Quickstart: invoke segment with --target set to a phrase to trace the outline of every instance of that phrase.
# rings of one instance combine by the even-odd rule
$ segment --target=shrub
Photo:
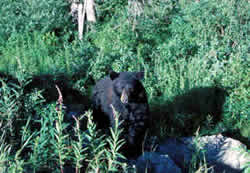
[[[45,33],[55,31],[59,34],[61,34],[70,28],[72,24],[70,23],[69,8],[68,10],[69,5],[67,1],[62,0],[58,1],[52,0],[33,0],[29,1],[23,0],[19,0],[15,1],[11,0],[2,0],[0,3],[0,10],[2,14],[0,20],[1,27],[0,34],[1,38],[8,39],[12,33],[18,33],[39,31]],[[0,45],[5,43],[4,42],[0,42]]]

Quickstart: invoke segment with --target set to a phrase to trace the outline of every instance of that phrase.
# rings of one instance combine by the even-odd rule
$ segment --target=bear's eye
[[[121,94],[124,88],[124,86],[122,82],[118,82],[117,84],[116,82],[115,89],[117,92],[117,93]]]

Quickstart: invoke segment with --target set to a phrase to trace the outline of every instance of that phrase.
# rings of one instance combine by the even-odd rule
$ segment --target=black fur
[[[93,91],[94,120],[96,121],[97,127],[105,129],[109,127],[114,125],[114,116],[113,111],[110,105],[112,104],[115,109],[120,115],[120,120],[124,120],[122,126],[124,129],[124,135],[127,143],[125,144],[127,149],[126,154],[130,151],[131,155],[138,153],[141,149],[140,147],[144,137],[145,132],[149,125],[149,109],[146,92],[140,80],[143,79],[144,73],[142,72],[125,72],[117,73],[112,71],[109,76],[106,77],[98,82],[97,83]],[[124,102],[121,98],[123,94],[124,98]]]

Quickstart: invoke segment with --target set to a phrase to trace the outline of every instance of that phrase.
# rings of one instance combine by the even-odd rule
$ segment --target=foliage
[[[4,115],[0,120],[2,122],[0,129],[2,133],[0,147],[0,170],[8,170],[8,172],[23,172],[30,171],[35,172],[41,170],[48,172],[54,171],[57,172],[64,172],[64,170],[68,164],[73,164],[71,169],[79,172],[86,169],[90,171],[95,170],[110,170],[116,167],[115,165],[121,165],[119,158],[123,157],[119,152],[120,145],[123,145],[120,136],[122,129],[118,129],[118,123],[113,130],[111,128],[112,137],[108,137],[100,134],[92,120],[91,112],[88,112],[83,116],[87,118],[87,131],[82,131],[79,124],[80,122],[78,118],[76,118],[75,136],[71,135],[69,128],[72,128],[72,124],[66,123],[64,120],[64,112],[60,107],[59,111],[56,111],[55,104],[51,104],[44,106],[40,106],[40,109],[37,109],[35,115],[31,115],[27,113],[22,122],[18,122],[18,126],[22,127],[17,129],[17,126],[11,126],[11,128],[6,128],[3,124],[11,125],[13,118],[6,119]],[[40,100],[33,99],[35,106],[40,104]],[[5,99],[10,99],[11,95],[3,95]],[[12,136],[11,140],[5,136],[7,134]],[[11,91],[11,89],[6,86],[5,90]],[[2,103],[4,107],[9,102]],[[109,150],[105,147],[109,143]],[[15,105],[18,109],[21,105]],[[13,132],[8,130],[8,129],[15,131]],[[16,112],[21,113],[21,110]],[[28,102],[30,100],[23,100]]]
[[[1,18],[0,19],[1,26],[0,33],[1,38],[7,39],[14,33],[18,33],[39,31],[43,33],[54,31],[58,32],[58,34],[61,34],[70,28],[70,22],[69,24],[70,17],[68,13],[69,10],[68,5],[69,5],[67,1],[61,0],[57,1],[53,0],[32,0],[28,1],[24,0],[2,0],[0,3]],[[0,45],[4,44],[4,39],[3,42],[1,40]]]
[[[39,32],[27,33],[28,32],[20,34],[18,33],[13,34],[6,42],[4,46],[0,47],[1,58],[0,61],[0,70],[16,76],[18,72],[16,69],[20,69],[18,70],[27,72],[27,76],[33,75],[44,74],[61,74],[65,73],[67,77],[68,76],[72,76],[77,73],[83,73],[85,76],[87,72],[82,70],[90,67],[88,61],[91,57],[95,55],[95,48],[91,48],[91,43],[86,44],[83,42],[79,42],[75,41],[71,43],[65,42],[65,44],[60,44],[61,41],[53,32],[44,34]],[[66,35],[65,37],[66,41],[67,39]]]
[[[0,21],[0,71],[12,76],[14,80],[2,77],[0,72],[0,135],[0,171],[19,172],[51,171],[55,168],[54,172],[63,171],[69,165],[73,165],[72,169],[77,172],[85,169],[91,171],[110,170],[111,166],[119,170],[128,171],[128,167],[120,162],[119,147],[122,143],[118,122],[117,130],[113,128],[110,136],[98,131],[92,120],[90,111],[86,113],[83,119],[87,118],[87,131],[81,129],[79,117],[76,117],[75,135],[67,130],[72,125],[63,120],[64,112],[55,112],[55,103],[47,103],[42,91],[25,92],[24,88],[30,81],[25,80],[32,76],[46,74],[56,75],[61,74],[69,77],[67,83],[73,83],[74,87],[90,95],[93,82],[98,80],[105,76],[111,68],[117,71],[145,71],[145,77],[143,83],[147,92],[153,119],[152,133],[158,137],[192,135],[199,126],[201,135],[219,133],[229,130],[239,130],[243,136],[249,139],[250,130],[249,107],[249,25],[250,7],[248,2],[244,0],[205,0],[195,1],[181,0],[129,1],[122,0],[116,1],[112,0],[96,1],[97,23],[92,25],[90,30],[86,32],[82,41],[77,40],[75,27],[69,14],[69,6],[68,1],[42,0],[1,0],[0,5],[1,16]],[[217,92],[192,91],[201,88],[220,88],[227,91],[222,104],[217,104],[217,100],[221,99]],[[189,172],[195,172],[206,167],[206,163],[198,164],[202,157],[199,161],[194,159]],[[216,115],[212,114],[219,106],[223,109],[220,121],[215,123]],[[190,106],[194,111],[181,111]]]

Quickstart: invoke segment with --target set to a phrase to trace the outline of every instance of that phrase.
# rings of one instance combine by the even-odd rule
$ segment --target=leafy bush
[[[249,137],[249,69],[249,3],[244,0],[221,1],[211,0],[192,1],[184,0],[175,1],[170,0],[142,1],[108,0],[96,1],[97,23],[91,26],[91,30],[86,32],[82,41],[76,40],[74,34],[73,25],[68,14],[68,2],[62,0],[58,1],[52,0],[47,1],[1,0],[0,5],[1,16],[0,21],[0,70],[17,77],[17,82],[13,87],[2,83],[0,91],[1,122],[0,131],[2,135],[0,145],[0,171],[31,171],[45,170],[49,171],[55,167],[57,172],[71,164],[79,170],[110,170],[111,165],[119,170],[125,168],[124,172],[128,171],[127,166],[122,164],[116,164],[117,159],[117,148],[113,148],[118,142],[119,131],[114,130],[110,138],[97,132],[88,112],[88,131],[82,131],[76,127],[74,137],[69,137],[65,130],[66,122],[60,122],[54,104],[44,106],[41,90],[23,95],[23,89],[26,77],[32,75],[49,74],[53,75],[62,74],[71,77],[68,82],[72,82],[76,88],[90,93],[91,86],[86,86],[91,79],[98,80],[105,76],[111,67],[116,71],[145,71],[145,78],[143,83],[147,91],[154,123],[158,124],[151,130],[159,137],[182,135],[193,132],[187,128],[186,123],[190,121],[200,126],[200,134],[207,134],[220,133],[227,130],[240,130],[242,136]],[[215,124],[212,115],[214,100],[219,99],[215,93],[210,95],[192,94],[193,88],[217,88],[225,89],[229,93],[225,98],[222,114],[222,120]],[[184,102],[186,92],[192,103],[193,108],[200,111],[195,113],[175,111],[182,109],[189,101]],[[196,171],[200,167],[194,164],[190,171]],[[38,125],[38,129],[32,130],[34,124]],[[179,102],[175,98],[181,98]],[[56,120],[59,124],[56,128]],[[28,155],[22,155],[27,151]]]
[[[23,33],[21,34],[17,33],[13,34],[6,42],[4,46],[0,47],[1,56],[0,63],[0,71],[4,71],[15,76],[16,76],[19,71],[24,73],[24,71],[30,75],[49,74],[56,74],[63,73],[70,76],[83,71],[85,76],[89,65],[89,61],[95,53],[95,47],[91,47],[91,43],[87,44],[79,42],[68,43],[67,41],[63,44],[59,43],[64,40],[64,38],[60,39],[57,38],[54,33],[43,34],[39,32],[34,32],[32,33]]]
[[[72,25],[70,21],[69,10],[69,5],[67,1],[62,0],[58,1],[50,0],[33,0],[29,1],[23,0],[2,0],[0,3],[0,8],[1,14],[0,22],[1,26],[0,33],[1,38],[8,39],[12,33],[18,33],[39,31],[45,33],[54,31],[59,32],[64,32],[69,29]],[[0,42],[0,45],[4,44],[4,42]]]
[[[0,170],[11,172],[21,171],[26,172],[37,172],[35,171],[54,172],[63,172],[70,163],[71,169],[80,172],[80,170],[102,170],[104,171],[117,169],[121,169],[122,167],[119,159],[124,157],[119,153],[119,149],[123,143],[120,135],[122,130],[119,128],[118,119],[114,129],[111,129],[112,136],[108,137],[100,134],[92,120],[91,112],[86,112],[85,117],[87,120],[86,132],[80,129],[80,121],[76,117],[75,137],[68,131],[68,127],[72,128],[73,124],[66,123],[64,120],[64,114],[61,108],[57,113],[55,104],[40,105],[40,99],[36,99],[35,95],[26,96],[34,98],[32,103],[39,108],[35,111],[32,109],[25,110],[25,114],[21,117],[17,117],[22,113],[22,107],[26,108],[25,105],[31,105],[29,99],[25,99],[23,104],[17,104],[18,99],[19,93],[20,91],[12,89],[3,83],[0,102],[3,109],[7,114],[0,117],[1,127],[0,125],[1,134],[0,153],[1,159]],[[9,94],[10,92],[14,92],[14,94]],[[17,120],[13,122],[16,118]]]

